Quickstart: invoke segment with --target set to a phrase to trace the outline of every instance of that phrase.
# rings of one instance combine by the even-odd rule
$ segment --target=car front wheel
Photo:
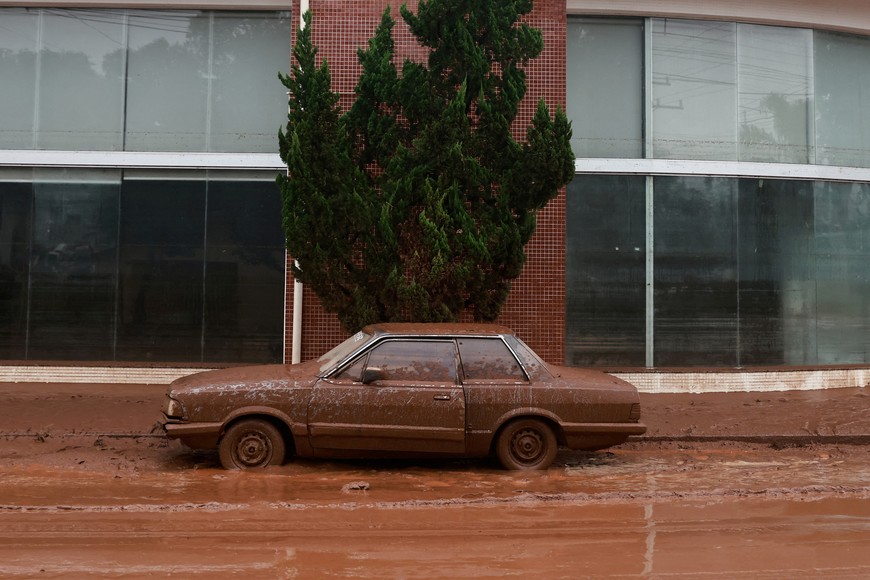
[[[513,421],[503,428],[498,437],[496,451],[499,460],[503,467],[512,470],[542,470],[548,468],[553,461],[557,452],[557,440],[552,428],[546,423],[538,419],[520,419]]]
[[[286,444],[280,432],[273,424],[261,419],[247,419],[234,424],[226,431],[219,444],[219,453],[221,464],[227,469],[253,470],[283,463],[286,449]]]

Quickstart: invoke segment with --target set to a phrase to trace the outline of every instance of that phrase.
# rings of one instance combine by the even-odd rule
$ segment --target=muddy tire
[[[510,470],[540,470],[547,469],[553,461],[556,455],[558,446],[556,437],[551,427],[546,423],[537,419],[517,419],[508,424],[501,430],[496,443],[496,454],[503,467]]]
[[[259,419],[247,419],[234,424],[229,428],[221,439],[219,445],[219,455],[222,466],[227,469],[253,470],[284,463],[286,444],[280,431],[272,424],[267,421]]]

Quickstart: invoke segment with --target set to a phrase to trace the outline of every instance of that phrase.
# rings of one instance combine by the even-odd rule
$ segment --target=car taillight
[[[641,413],[640,404],[635,402],[631,407],[629,415],[629,421],[637,422],[640,418]]]

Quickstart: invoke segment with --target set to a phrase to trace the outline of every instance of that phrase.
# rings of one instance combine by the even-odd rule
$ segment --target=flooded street
[[[560,453],[555,466],[545,472],[509,473],[488,462],[295,462],[260,474],[220,470],[214,454],[195,454],[155,438],[105,440],[85,445],[84,437],[68,437],[61,441],[3,442],[4,458],[13,464],[0,479],[0,577],[68,578],[77,576],[138,578],[147,576],[301,578],[479,578],[521,577],[778,578],[815,577],[863,578],[870,575],[870,454],[865,446],[818,446],[777,449],[762,445],[632,444],[605,453]]]
[[[867,389],[764,394],[644,395],[641,405],[653,438],[594,453],[560,452],[551,468],[542,472],[507,472],[494,461],[295,461],[259,474],[222,470],[216,452],[193,452],[153,431],[165,389],[158,386],[0,384],[0,578],[349,578],[427,579],[434,578],[868,578],[870,567],[870,445],[847,442],[866,439],[870,431]]]

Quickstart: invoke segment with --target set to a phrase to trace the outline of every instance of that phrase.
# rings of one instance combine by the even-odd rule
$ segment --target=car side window
[[[469,381],[526,381],[526,375],[514,356],[503,341],[497,338],[463,338],[458,341],[461,361],[465,379]]]
[[[368,359],[367,370],[377,369],[378,380],[399,381],[456,382],[456,359],[453,341],[423,341],[395,340],[386,342],[376,347],[371,351]]]
[[[338,374],[333,377],[334,380],[348,381],[357,382],[361,381],[362,370],[365,365],[366,355],[361,355],[353,363]]]

